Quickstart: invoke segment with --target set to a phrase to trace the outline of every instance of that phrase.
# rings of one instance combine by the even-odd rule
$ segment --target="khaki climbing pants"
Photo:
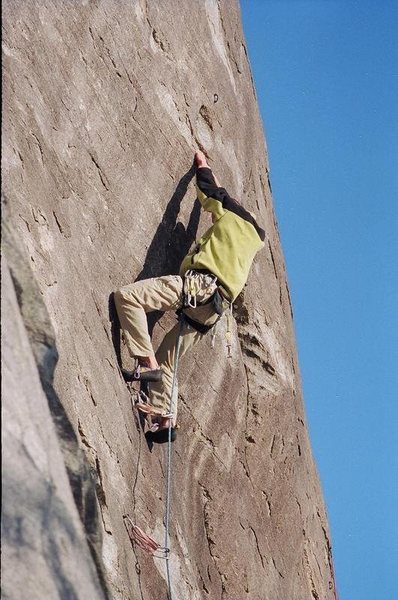
[[[114,293],[115,302],[124,337],[129,353],[133,357],[147,357],[155,354],[153,348],[149,334],[146,313],[157,310],[164,311],[176,310],[182,307],[184,280],[179,276],[171,275],[143,280],[123,287]],[[156,353],[156,358],[163,372],[162,382],[151,382],[149,389],[151,404],[167,413],[173,407],[173,412],[176,417],[178,392],[176,387],[172,403],[171,398],[173,376],[176,354],[176,344],[181,324],[177,324],[166,334]],[[219,318],[211,303],[192,308],[187,308],[183,310],[187,316],[204,325],[213,325]],[[183,357],[188,351],[202,339],[203,334],[184,322],[181,334],[179,357]],[[200,288],[197,298],[198,302],[203,302],[212,296],[217,286],[214,279],[210,275],[200,274]]]

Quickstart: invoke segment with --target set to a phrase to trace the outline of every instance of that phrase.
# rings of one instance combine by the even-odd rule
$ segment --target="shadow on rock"
[[[143,268],[137,277],[136,281],[149,278],[173,274],[177,274],[181,263],[188,251],[195,238],[197,232],[200,216],[200,203],[196,200],[191,213],[188,225],[186,229],[182,223],[176,223],[180,209],[181,203],[187,191],[188,186],[195,173],[195,168],[193,165],[190,170],[181,178],[167,206],[161,222],[158,227],[153,239],[149,247]]]
[[[122,369],[121,348],[121,341],[120,322],[118,316],[114,299],[114,292],[112,292],[109,297],[108,304],[109,318],[111,325],[111,335],[112,343],[114,347],[117,361],[119,368]]]
[[[177,274],[182,261],[195,240],[200,218],[200,203],[196,198],[187,227],[177,221],[182,201],[186,194],[188,186],[195,174],[195,168],[193,164],[179,181],[171,198],[168,203],[161,222],[156,231],[147,253],[143,267],[135,281],[167,275]],[[120,326],[114,302],[114,296],[112,292],[109,298],[109,318],[111,322],[111,329],[112,341],[114,346],[119,367],[121,367]],[[148,314],[148,327],[150,336],[155,325],[163,313],[158,310]]]

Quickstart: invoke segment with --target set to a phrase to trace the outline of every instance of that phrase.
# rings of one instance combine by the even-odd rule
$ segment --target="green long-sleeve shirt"
[[[211,169],[203,167],[197,169],[197,186],[198,198],[204,210],[211,212],[214,216],[215,222],[202,237],[193,250],[189,252],[182,262],[180,269],[181,277],[190,269],[206,269],[216,275],[232,301],[236,298],[246,283],[254,256],[264,246],[265,232],[258,225],[255,218],[235,200],[230,197],[224,188],[219,188],[216,184]]]

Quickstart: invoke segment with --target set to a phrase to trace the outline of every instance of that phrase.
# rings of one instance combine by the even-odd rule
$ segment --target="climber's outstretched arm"
[[[226,212],[230,211],[253,225],[262,241],[265,239],[265,232],[257,223],[255,215],[244,208],[239,201],[229,195],[225,188],[219,186],[218,182],[214,176],[211,169],[208,165],[205,155],[198,151],[195,155],[197,195],[200,202],[204,210],[212,213],[213,223],[223,216]]]
[[[229,196],[225,189],[220,186],[211,169],[208,165],[204,154],[198,151],[195,155],[195,164],[197,168],[196,175],[197,196],[204,210],[212,213],[216,219],[220,218],[225,212],[223,205],[224,200],[229,197]]]

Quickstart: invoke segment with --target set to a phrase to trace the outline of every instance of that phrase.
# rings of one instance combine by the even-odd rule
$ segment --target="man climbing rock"
[[[165,276],[138,281],[115,292],[115,302],[124,336],[130,355],[138,360],[138,369],[134,372],[123,371],[124,378],[129,381],[136,379],[149,382],[149,399],[153,412],[158,414],[151,420],[156,422],[157,430],[151,434],[151,440],[160,443],[167,440],[168,428],[172,426],[172,439],[175,440],[175,428],[176,410],[170,415],[170,406],[176,406],[176,398],[171,399],[173,375],[176,356],[176,342],[180,332],[180,357],[184,356],[216,324],[224,310],[229,307],[244,287],[255,255],[264,246],[265,232],[257,223],[254,215],[248,211],[236,200],[230,197],[226,190],[219,185],[211,170],[203,153],[198,151],[195,156],[197,195],[203,209],[211,213],[213,224],[183,260],[178,275]],[[146,313],[156,310],[165,311],[174,310],[183,315],[183,326],[177,323],[165,337],[155,355],[149,334]]]

